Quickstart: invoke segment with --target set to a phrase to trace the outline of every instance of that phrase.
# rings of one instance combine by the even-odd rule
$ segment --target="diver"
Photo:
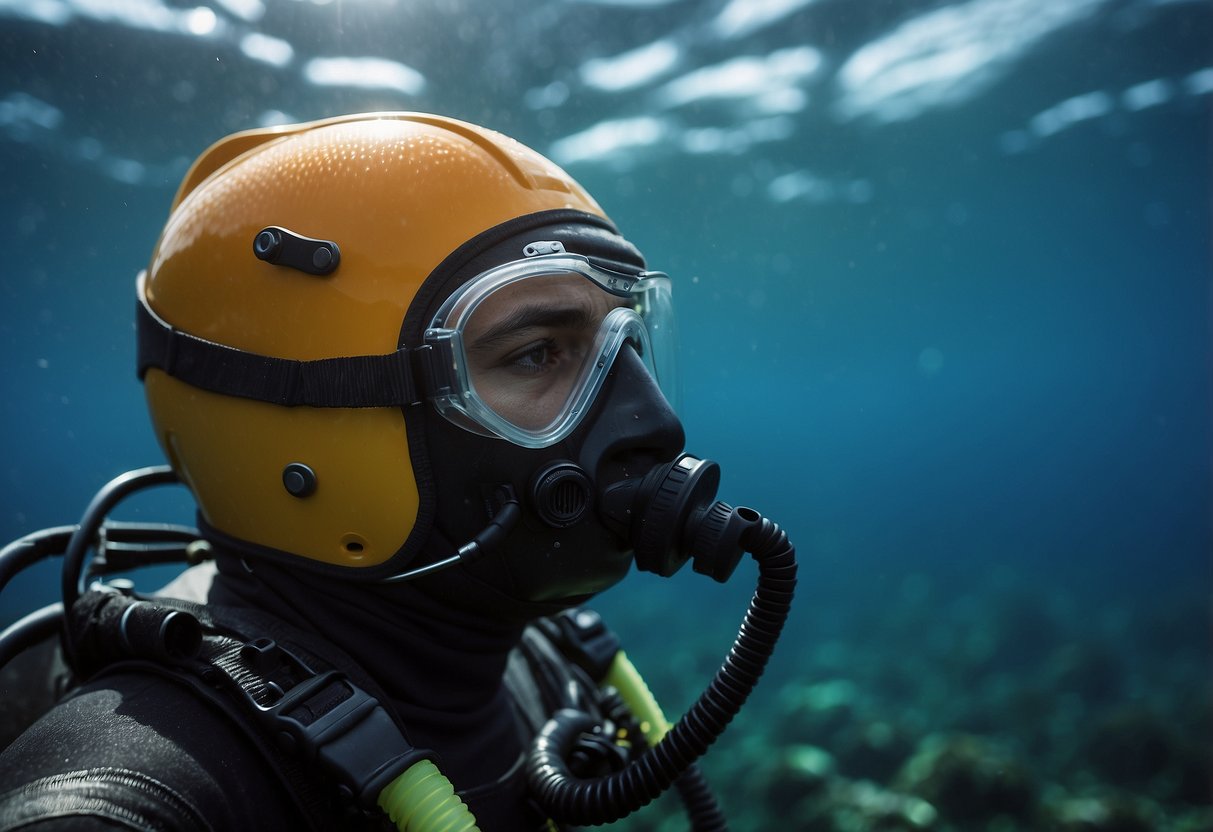
[[[540,830],[612,822],[677,786],[695,829],[725,829],[720,810],[695,765],[756,685],[788,613],[795,581],[794,551],[779,527],[752,510],[715,501],[719,467],[683,452],[684,431],[664,392],[674,379],[671,280],[647,264],[582,187],[545,157],[495,132],[448,118],[415,113],[376,113],[238,133],[214,144],[188,170],[136,293],[137,362],[154,430],[170,465],[132,471],[99,492],[79,524],[25,537],[0,554],[0,589],[15,570],[49,555],[64,554],[63,604],[12,626],[0,640],[0,663],[46,634],[57,633],[70,678],[69,692],[0,754],[0,828]],[[759,563],[759,585],[732,650],[700,700],[671,728],[604,622],[583,603],[621,580],[633,565],[668,577],[685,564],[723,582],[746,551]],[[108,521],[117,502],[142,488],[182,483],[197,502],[197,529]],[[168,552],[193,564],[167,587],[149,595],[105,575]]]

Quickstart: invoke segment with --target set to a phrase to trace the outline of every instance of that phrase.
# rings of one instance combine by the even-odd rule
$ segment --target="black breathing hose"
[[[727,832],[727,824],[713,793],[697,764],[692,763],[678,778],[674,784],[683,802],[693,832]]]
[[[759,573],[757,587],[730,652],[705,692],[664,738],[618,772],[600,778],[581,779],[572,774],[566,760],[580,733],[594,727],[587,716],[572,710],[559,711],[543,728],[528,759],[528,779],[532,792],[555,821],[579,825],[597,825],[613,822],[649,803],[676,781],[717,739],[748,698],[764,670],[790,611],[797,571],[794,548],[778,525],[756,515],[740,541],[757,563]]]
[[[88,506],[82,519],[69,540],[64,556],[61,586],[64,608],[69,610],[85,589],[83,573],[87,551],[95,542],[95,535],[111,509],[130,494],[153,485],[170,484],[178,482],[176,475],[169,466],[151,466],[124,473],[107,483],[94,497]]]
[[[728,824],[712,791],[698,764],[692,763],[675,781],[674,786],[682,801],[692,832],[727,832]],[[643,729],[619,692],[611,687],[604,692],[604,711],[616,725],[624,727],[630,736],[635,753],[641,753],[649,747]]]

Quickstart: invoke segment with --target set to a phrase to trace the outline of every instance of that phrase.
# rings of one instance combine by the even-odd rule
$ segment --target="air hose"
[[[780,527],[747,508],[732,509],[717,502],[708,509],[693,505],[678,511],[676,536],[701,543],[701,517],[728,512],[727,524],[741,548],[753,556],[759,571],[757,587],[730,652],[707,689],[676,725],[658,742],[616,774],[582,780],[571,773],[567,759],[580,733],[594,729],[588,716],[568,709],[557,712],[541,731],[528,760],[528,778],[532,791],[554,820],[579,825],[595,825],[613,822],[651,802],[679,778],[717,739],[748,698],[764,670],[789,613],[796,579],[795,550]],[[704,461],[682,458],[672,466],[693,471],[686,489],[695,489],[695,473]],[[717,564],[696,562],[696,569],[720,577],[732,569],[719,569]],[[728,545],[718,545],[712,557],[727,556]],[[700,498],[676,502],[703,503]]]
[[[659,704],[637,670],[624,651],[619,649],[603,681],[604,685],[615,688],[639,724],[646,741],[651,745],[656,745],[668,732],[670,727]]]
[[[475,817],[455,792],[452,784],[430,760],[422,760],[407,769],[380,792],[377,802],[400,832],[478,832]],[[641,731],[648,743],[655,744],[668,732],[669,726],[659,705],[635,667],[621,649],[616,655],[603,682],[604,686],[615,688],[641,727]],[[696,793],[706,788],[701,776],[687,778],[686,789]]]
[[[378,804],[400,832],[478,832],[477,822],[468,807],[455,792],[452,784],[430,760],[421,760],[408,768],[379,793]],[[635,667],[621,649],[615,657],[602,685],[614,688],[640,725],[645,741],[655,745],[670,729],[659,705]],[[715,803],[701,775],[692,767],[691,775],[680,778],[678,785],[688,806]],[[693,829],[705,828],[693,822]]]
[[[429,832],[475,832],[478,828],[474,817],[466,805],[455,792],[452,784],[430,760],[423,760],[410,767],[380,792],[377,802],[399,831],[422,830]]]
[[[604,687],[613,688],[638,724],[642,736],[636,742],[638,749],[655,745],[669,732],[670,727],[658,703],[641,676],[623,650],[619,650],[603,682]],[[727,825],[714,795],[698,766],[693,764],[675,780],[675,786],[683,801],[693,832],[725,832]]]

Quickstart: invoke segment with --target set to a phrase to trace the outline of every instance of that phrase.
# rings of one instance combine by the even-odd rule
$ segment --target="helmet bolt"
[[[317,478],[315,472],[307,465],[295,462],[287,465],[283,471],[282,478],[283,484],[288,493],[295,497],[302,499],[307,497],[314,493],[317,487]]]
[[[276,229],[266,228],[257,234],[254,240],[254,253],[259,259],[267,261],[274,262],[281,250],[283,243],[281,234]]]

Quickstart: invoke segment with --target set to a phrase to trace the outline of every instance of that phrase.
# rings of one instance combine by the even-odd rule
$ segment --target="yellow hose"
[[[387,814],[400,832],[478,832],[475,818],[459,796],[455,794],[453,786],[432,761],[422,760],[406,770],[379,793],[378,804]]]
[[[453,786],[432,761],[422,760],[406,770],[381,791],[377,802],[400,832],[479,832],[474,816],[454,790]],[[640,724],[641,730],[650,746],[657,744],[670,729],[662,710],[641,676],[624,652],[619,650],[602,684],[615,687]]]
[[[626,704],[640,723],[641,730],[650,746],[655,746],[670,729],[660,706],[635,667],[627,657],[623,650],[619,650],[602,684],[615,687]]]

